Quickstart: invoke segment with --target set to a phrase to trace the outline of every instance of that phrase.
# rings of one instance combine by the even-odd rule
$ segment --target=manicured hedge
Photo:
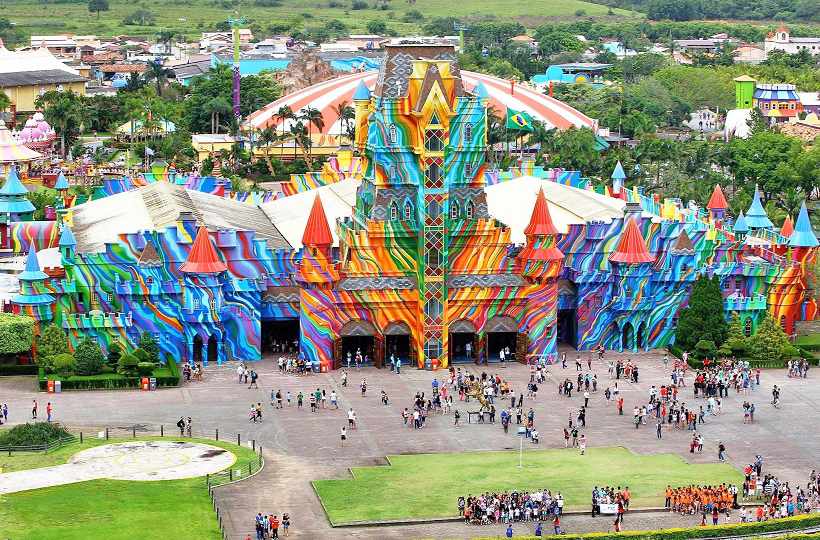
[[[141,387],[141,377],[134,377],[113,373],[85,376],[74,375],[66,377],[55,374],[45,374],[44,369],[39,369],[39,390],[47,390],[48,380],[61,380],[61,391],[74,390],[117,389],[136,389]],[[158,387],[170,387],[179,385],[179,379],[178,368],[176,371],[167,367],[155,369],[154,376]]]
[[[11,314],[11,313],[0,312],[0,354],[17,354],[31,350],[33,338],[34,319],[27,316]]]
[[[0,376],[25,375],[36,375],[38,372],[38,366],[34,364],[21,365],[15,364],[0,364]]]
[[[687,528],[674,528],[658,530],[640,531],[630,531],[619,533],[604,532],[575,535],[571,534],[561,535],[562,540],[605,540],[609,539],[648,540],[684,540],[692,538],[707,538],[743,536],[808,528],[820,525],[820,514],[803,514],[795,517],[750,523]],[[520,540],[539,540],[534,536],[516,536]],[[475,540],[491,540],[499,537],[483,537]],[[551,530],[550,524],[545,522],[545,530]]]

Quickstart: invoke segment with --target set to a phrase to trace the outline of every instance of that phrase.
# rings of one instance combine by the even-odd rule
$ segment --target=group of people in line
[[[553,517],[563,515],[564,499],[560,492],[553,493],[546,489],[530,492],[520,491],[489,492],[475,496],[470,495],[459,497],[457,502],[459,514],[467,524],[480,525],[534,521],[546,521]]]
[[[283,537],[288,537],[291,524],[291,520],[288,513],[284,513],[280,520],[278,515],[263,515],[260,511],[255,518],[255,522],[256,540],[270,540],[280,538],[279,533],[280,527],[283,531]],[[250,535],[247,535],[245,540],[252,540]]]

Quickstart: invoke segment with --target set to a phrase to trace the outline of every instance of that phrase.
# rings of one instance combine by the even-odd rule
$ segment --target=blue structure
[[[595,87],[602,87],[604,80],[604,72],[613,66],[611,64],[593,63],[570,63],[564,64],[550,65],[547,69],[545,74],[539,74],[532,77],[531,80],[535,85],[562,84],[585,83],[591,84]]]

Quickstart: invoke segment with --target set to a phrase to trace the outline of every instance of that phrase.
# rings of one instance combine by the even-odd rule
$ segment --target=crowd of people
[[[738,507],[737,500],[738,490],[737,486],[724,484],[713,486],[709,485],[703,486],[693,485],[674,488],[667,486],[665,493],[665,507],[671,511],[684,515],[694,515],[698,513],[706,513],[711,514],[714,508],[724,513],[730,509]]]
[[[280,538],[279,531],[282,528],[282,537],[288,537],[291,525],[291,519],[288,513],[284,513],[280,519],[277,515],[265,515],[258,513],[255,519],[256,540],[268,540]],[[252,540],[248,534],[245,540]]]
[[[564,499],[560,492],[553,494],[547,489],[530,492],[520,491],[489,492],[475,496],[459,497],[457,502],[459,514],[467,524],[480,525],[534,521],[546,521],[563,514]]]

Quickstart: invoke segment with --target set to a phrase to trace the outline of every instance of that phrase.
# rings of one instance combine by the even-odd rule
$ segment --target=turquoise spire
[[[620,161],[618,161],[612,173],[611,178],[614,180],[620,180],[622,181],[626,179],[626,175],[624,170]]]
[[[11,167],[8,172],[6,181],[0,190],[0,213],[11,214],[29,214],[34,212],[35,207],[27,197],[28,191],[19,179],[16,168]]]
[[[472,94],[477,98],[486,99],[490,97],[483,83],[479,82],[472,90]]]
[[[371,96],[370,91],[362,80],[357,87],[353,96],[353,101],[364,100],[369,100]]]
[[[54,187],[57,190],[66,190],[70,187],[68,182],[62,170],[59,174]]]
[[[760,193],[756,185],[753,201],[746,214],[746,223],[749,228],[754,229],[760,229],[773,228],[774,226],[768,217],[766,212],[761,202]]]
[[[40,268],[39,261],[35,249],[32,248],[29,252],[24,271],[18,275],[18,279],[22,281],[34,281],[47,279],[48,275],[43,272]]]
[[[58,245],[61,247],[76,246],[76,240],[73,233],[69,227],[64,225],[61,232]]]
[[[813,230],[810,222],[806,205],[804,200],[802,204],[794,229],[788,244],[791,247],[817,247],[819,243],[817,238]]]
[[[733,232],[738,233],[747,233],[749,229],[746,218],[742,210],[741,211],[733,227]]]

